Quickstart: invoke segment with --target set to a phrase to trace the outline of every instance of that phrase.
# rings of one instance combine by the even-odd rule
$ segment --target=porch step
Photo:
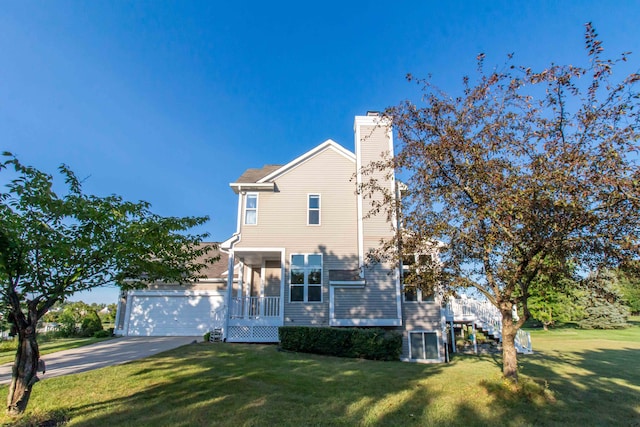
[[[209,342],[221,342],[222,340],[222,328],[215,328],[210,332]]]

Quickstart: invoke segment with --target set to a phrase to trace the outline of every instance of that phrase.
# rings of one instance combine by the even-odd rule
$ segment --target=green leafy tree
[[[102,323],[99,316],[95,309],[91,308],[89,310],[83,318],[81,324],[80,332],[82,336],[89,337],[93,336],[95,332],[102,331],[103,329]]]
[[[113,303],[111,304],[105,305],[98,310],[97,311],[100,318],[103,323],[108,323],[112,324],[115,323],[115,318],[117,310],[117,304]]]
[[[616,282],[614,286],[622,298],[623,303],[628,306],[632,314],[640,314],[640,266],[638,263],[634,263],[629,266],[624,266],[616,271]]]
[[[109,284],[116,284],[124,288],[142,287],[151,282],[161,280],[178,283],[194,280],[205,265],[214,260],[206,257],[212,246],[199,244],[206,235],[194,235],[184,232],[207,221],[207,217],[162,217],[151,212],[147,202],[129,202],[116,195],[101,197],[83,193],[80,182],[71,170],[63,164],[59,169],[67,191],[59,196],[53,189],[53,176],[21,163],[9,153],[4,153],[6,160],[0,164],[0,172],[6,174],[10,180],[0,198],[0,290],[2,301],[8,308],[8,316],[17,331],[19,342],[8,392],[7,407],[9,414],[21,414],[27,406],[33,385],[39,380],[37,376],[39,353],[36,337],[36,325],[52,306],[77,292]]]
[[[79,331],[79,326],[83,316],[88,307],[83,303],[80,304],[76,303],[66,303],[57,317],[57,322],[59,323],[58,332],[59,336],[66,337],[70,337],[77,336]]]
[[[556,282],[549,282],[547,277],[543,277],[531,283],[530,288],[530,295],[528,299],[528,307],[532,318],[540,322],[545,330],[554,325],[558,322],[563,323],[582,319],[585,315],[584,308],[580,302],[585,292],[581,290],[575,280],[566,278]]]
[[[53,316],[49,317],[49,315],[53,315],[55,313],[49,312],[43,316],[44,319],[55,318],[55,322],[59,324],[58,332],[59,336],[66,337],[70,337],[79,336],[81,331],[80,327],[83,321],[83,320],[92,309],[92,307],[81,301],[79,302],[65,302],[60,305],[60,310]]]
[[[627,327],[627,323],[629,312],[628,308],[622,303],[622,297],[618,292],[616,286],[617,279],[615,271],[609,270],[603,270],[585,279],[582,284],[585,291],[579,302],[585,311],[584,316],[578,323],[579,327],[585,329],[617,329]]]
[[[548,259],[567,260],[580,271],[592,271],[606,263],[614,265],[638,256],[640,213],[640,172],[637,165],[640,113],[638,86],[640,75],[634,73],[619,79],[614,79],[613,70],[627,59],[625,53],[618,60],[603,59],[603,47],[591,25],[586,26],[587,63],[583,66],[553,64],[539,71],[523,66],[511,66],[512,57],[502,69],[484,70],[484,55],[478,56],[478,77],[463,79],[464,92],[458,97],[449,96],[426,79],[416,80],[422,90],[421,102],[415,103],[409,100],[387,110],[381,122],[393,125],[397,144],[395,156],[364,166],[362,174],[373,178],[365,181],[359,191],[374,204],[371,214],[385,210],[390,218],[399,217],[402,226],[394,238],[372,254],[376,258],[398,256],[398,246],[407,254],[432,252],[437,241],[439,257],[423,267],[432,269],[437,282],[448,288],[473,287],[485,296],[502,313],[503,376],[517,380],[517,357],[514,341],[517,331],[530,316],[529,301],[534,283],[546,287],[539,279],[543,274],[551,275]],[[404,181],[404,187],[393,191],[375,179],[381,171],[394,172]],[[516,320],[511,314],[515,305],[521,314]]]

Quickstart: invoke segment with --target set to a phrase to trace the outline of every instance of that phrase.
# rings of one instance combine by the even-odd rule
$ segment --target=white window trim
[[[249,192],[245,194],[244,201],[243,224],[246,225],[253,226],[258,225],[258,219],[259,201],[259,197],[258,193],[250,192]],[[251,210],[255,210],[255,223],[247,223],[247,200],[249,196],[255,196],[256,200],[256,205],[255,209],[251,208]]]
[[[289,257],[289,268],[287,277],[287,281],[289,285],[289,303],[298,304],[302,303],[307,304],[313,304],[322,303],[324,300],[324,258],[322,253],[291,253]],[[321,258],[321,284],[309,284],[307,271],[308,269],[308,255],[319,255]],[[304,256],[304,270],[305,284],[291,284],[292,257],[298,255]],[[308,301],[308,290],[309,286],[319,286],[321,290],[320,297],[322,298],[318,301]],[[303,301],[293,301],[291,298],[291,290],[293,286],[303,286]]]
[[[409,356],[409,360],[424,361],[440,361],[441,357],[440,356],[440,338],[437,331],[427,330],[413,330],[409,331],[407,336],[408,342]],[[426,349],[426,344],[424,338],[424,334],[430,333],[436,335],[436,348],[438,357],[434,359],[421,359],[413,358],[412,352],[411,339],[411,334],[422,334],[422,343],[425,356],[427,352]]]
[[[321,206],[322,208],[321,199],[321,194],[317,193],[308,193],[307,196],[307,210],[306,214],[307,218],[307,225],[310,226],[320,226],[322,222],[321,219]],[[312,209],[310,206],[310,202],[311,196],[317,196],[318,198],[318,208],[313,208],[313,210],[317,210],[318,212],[318,224],[311,224],[309,221],[310,213]]]
[[[431,304],[436,302],[434,297],[431,298],[433,299],[423,299],[422,289],[421,288],[414,285],[410,285],[402,284],[402,295],[403,301],[404,303],[413,304],[419,303],[424,304]],[[415,287],[416,289],[416,299],[415,301],[407,300],[406,297],[405,291],[405,287]]]
[[[407,285],[404,283],[405,271],[410,269],[410,265],[403,264],[402,267],[403,271],[401,284],[402,300],[405,303],[413,304],[420,303],[424,303],[428,304],[435,303],[435,296],[430,300],[423,300],[422,290],[420,287],[413,285]],[[407,286],[411,286],[416,288],[416,301],[411,301],[406,299],[405,288]]]

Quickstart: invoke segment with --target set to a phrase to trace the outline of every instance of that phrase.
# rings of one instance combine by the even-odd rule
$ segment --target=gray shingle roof
[[[199,262],[203,262],[205,258],[215,257],[219,255],[220,259],[212,264],[209,264],[204,268],[199,273],[210,279],[215,279],[222,278],[224,273],[227,273],[228,267],[228,254],[222,252],[218,249],[214,249],[207,253],[205,257],[200,257],[195,261]],[[219,243],[202,242],[204,243],[200,244],[203,246],[215,244],[215,245],[219,245]]]
[[[261,179],[282,167],[282,165],[266,165],[261,168],[256,168],[248,169],[234,182],[239,183],[256,183]]]

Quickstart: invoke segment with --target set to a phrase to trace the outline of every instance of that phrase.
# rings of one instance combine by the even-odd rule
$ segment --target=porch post
[[[285,249],[281,249],[281,283],[279,307],[279,316],[282,321],[281,323],[284,325],[284,307],[286,295],[285,294],[285,281],[286,283],[285,268],[286,256]]]
[[[472,329],[473,341],[474,351],[476,355],[478,353],[476,333],[475,322],[472,322]]]
[[[450,322],[451,330],[452,349],[452,352],[456,353],[457,351],[456,346],[455,333],[454,326],[454,322],[452,321]]]
[[[231,316],[232,306],[233,280],[234,275],[235,255],[233,250],[230,249],[228,259],[228,268],[227,291],[227,308],[225,317],[223,325],[223,337],[225,340],[228,336],[229,320]]]

